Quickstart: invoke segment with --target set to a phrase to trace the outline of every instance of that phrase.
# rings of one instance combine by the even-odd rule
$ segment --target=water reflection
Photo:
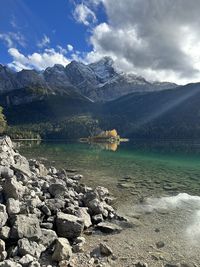
[[[102,150],[109,150],[114,152],[117,151],[118,147],[120,144],[120,142],[108,143],[99,143],[91,142],[89,143],[92,148],[94,148]]]

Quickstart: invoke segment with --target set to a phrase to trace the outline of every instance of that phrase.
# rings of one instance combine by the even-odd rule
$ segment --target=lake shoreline
[[[10,138],[3,136],[0,140],[0,170],[1,178],[0,180],[2,200],[0,206],[1,219],[0,244],[1,244],[0,257],[0,265],[12,264],[17,267],[26,265],[31,266],[60,266],[80,266],[80,262],[85,266],[94,266],[95,262],[101,265],[115,259],[112,249],[104,242],[99,243],[96,247],[95,252],[88,257],[88,252],[84,250],[85,242],[86,238],[82,235],[97,233],[106,233],[112,235],[122,231],[121,223],[126,222],[126,219],[119,215],[110,205],[112,201],[108,189],[99,186],[95,190],[80,183],[82,176],[81,174],[69,174],[63,169],[59,170],[54,167],[47,168],[41,163],[35,159],[28,160],[16,151]],[[15,254],[9,252],[15,249]]]
[[[36,147],[21,149],[29,158],[33,157],[39,159],[47,155],[47,159],[50,165],[75,169],[84,175],[83,182],[93,187],[100,185],[108,187],[113,196],[116,198],[114,205],[118,210],[119,213],[128,218],[130,225],[123,225],[125,227],[121,233],[116,235],[104,236],[94,234],[90,236],[85,236],[86,240],[85,250],[89,252],[93,251],[98,243],[106,241],[113,251],[117,258],[114,263],[113,267],[132,266],[138,260],[154,267],[169,266],[166,264],[172,263],[176,266],[183,266],[179,263],[188,262],[188,266],[197,266],[200,264],[199,257],[199,248],[192,245],[190,240],[184,236],[191,222],[189,218],[193,218],[194,214],[190,215],[187,206],[180,209],[158,210],[154,210],[150,213],[138,212],[134,207],[146,202],[147,198],[157,198],[158,202],[161,197],[170,196],[177,196],[181,192],[187,192],[192,195],[199,195],[198,179],[198,167],[194,172],[193,167],[197,168],[196,161],[191,159],[191,166],[188,156],[183,160],[177,162],[178,166],[174,165],[174,154],[170,154],[166,157],[162,159],[162,154],[152,158],[153,165],[157,164],[156,170],[151,164],[151,157],[143,157],[143,148],[141,157],[138,153],[132,154],[128,151],[121,155],[122,147],[119,152],[113,152],[102,150],[92,146],[90,150],[88,144],[59,144],[42,144]],[[156,243],[163,241],[164,247],[158,249]],[[176,253],[174,253],[174,245],[176,248]],[[189,175],[186,181],[185,175]],[[157,172],[158,178],[154,177]],[[190,244],[191,249],[186,246]],[[96,165],[95,161],[100,162]],[[177,174],[177,178],[173,175]]]

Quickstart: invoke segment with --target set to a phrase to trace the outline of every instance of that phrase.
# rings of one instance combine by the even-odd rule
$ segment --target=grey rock
[[[42,228],[48,229],[52,229],[53,227],[53,223],[47,222],[43,222],[45,223],[41,223],[40,226]]]
[[[1,239],[5,240],[9,238],[10,232],[10,227],[6,226],[2,226],[4,227],[0,228],[0,239]]]
[[[84,207],[80,207],[75,213],[76,216],[83,219],[84,223],[84,228],[88,228],[92,225],[91,218],[88,212],[88,208]]]
[[[98,186],[98,188],[97,186],[95,190],[98,194],[100,199],[103,200],[107,197],[109,196],[109,190],[107,188],[100,186]]]
[[[100,243],[99,247],[100,251],[101,254],[105,256],[109,256],[113,254],[113,252],[111,248],[105,243]]]
[[[2,262],[0,262],[0,267],[22,267],[22,265],[12,260],[8,259],[9,260],[5,260]]]
[[[11,178],[15,175],[14,174],[13,170],[8,167],[4,166],[0,166],[0,177],[5,178],[6,179]]]
[[[30,267],[40,267],[41,266],[39,262],[38,261],[34,261],[32,262],[27,266]]]
[[[19,261],[19,262],[23,267],[27,267],[30,263],[34,261],[35,259],[32,255],[28,254],[24,255]]]
[[[106,233],[121,232],[122,230],[123,229],[119,226],[115,224],[106,222],[100,222],[102,223],[98,223],[96,227],[103,232]]]
[[[159,248],[159,249],[164,247],[165,245],[166,244],[162,241],[158,241],[156,244],[156,247]]]
[[[48,229],[41,229],[42,233],[41,238],[40,236],[40,240],[41,244],[42,244],[46,247],[50,246],[57,238],[57,235],[55,231]]]
[[[2,204],[0,204],[0,228],[4,226],[6,224],[8,217],[8,215],[6,211],[6,206]]]
[[[102,214],[98,214],[93,216],[92,217],[92,221],[96,224],[97,224],[104,221]]]
[[[7,211],[9,215],[18,214],[20,211],[20,204],[19,200],[15,200],[14,198],[8,198],[7,201]]]
[[[44,204],[41,208],[41,211],[47,216],[51,216],[51,210],[45,205]]]
[[[25,192],[25,188],[21,183],[16,180],[16,177],[12,177],[11,179],[6,179],[4,184],[3,187],[3,188],[6,198],[10,198],[19,199],[22,197]]]
[[[66,190],[65,186],[59,183],[53,183],[55,184],[51,184],[49,187],[49,191],[52,196],[57,197],[63,196],[65,194]]]
[[[16,164],[12,165],[12,168],[15,172],[24,174],[25,175],[29,177],[31,176],[31,173],[28,160],[23,156],[19,155],[21,154],[16,154],[14,157],[15,163]]]
[[[93,215],[99,214],[103,214],[104,212],[104,207],[102,202],[98,199],[94,199],[92,200],[89,202],[88,202],[87,206],[89,209],[89,213]]]
[[[64,208],[65,206],[65,201],[61,199],[57,198],[53,198],[55,199],[48,199],[45,201],[46,205],[51,211],[52,212],[55,214],[58,211]]]
[[[72,176],[72,179],[78,181],[82,179],[83,177],[83,175],[79,174],[75,174],[77,175]]]
[[[72,252],[71,247],[68,240],[65,238],[58,238],[56,241],[55,248],[54,252],[52,256],[52,260],[59,262],[60,261],[65,260],[69,260],[72,255]]]
[[[59,212],[57,215],[56,222],[56,227],[58,236],[63,237],[65,237],[69,239],[73,239],[81,235],[82,232],[84,227],[84,221],[76,216],[62,213],[63,212]]]
[[[19,240],[18,241],[18,248],[19,254],[22,256],[26,256],[24,255],[29,254],[33,256],[34,257],[39,258],[42,252],[46,250],[45,246],[34,241],[31,241],[26,238],[24,238]]]
[[[13,223],[10,234],[11,238],[17,239],[25,237],[28,238],[34,238],[36,239],[40,237],[42,233],[39,225],[39,221],[35,214],[23,215],[25,214],[23,214],[15,215],[15,216],[13,220]]]

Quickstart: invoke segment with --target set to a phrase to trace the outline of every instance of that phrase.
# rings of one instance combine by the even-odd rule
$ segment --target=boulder
[[[80,207],[75,213],[76,216],[83,219],[84,223],[84,228],[88,228],[92,225],[91,218],[88,212],[88,208],[84,207]]]
[[[28,267],[30,263],[34,261],[36,259],[34,257],[29,254],[27,254],[23,256],[19,261],[20,264],[24,267]]]
[[[7,203],[7,211],[9,215],[11,215],[18,214],[20,211],[20,204],[19,200],[15,200],[14,198],[8,198]]]
[[[68,240],[65,238],[58,238],[56,241],[54,253],[53,252],[52,259],[53,261],[57,261],[58,262],[64,260],[69,260],[72,255],[72,252],[71,247]]]
[[[10,235],[12,239],[17,239],[25,237],[28,238],[33,238],[38,239],[41,235],[41,229],[39,225],[39,221],[35,214],[23,215],[25,214],[18,214],[20,215],[15,215],[13,219],[11,231]]]
[[[41,244],[42,244],[46,247],[50,246],[57,238],[57,235],[55,231],[48,229],[41,229],[42,233],[41,238],[40,236],[40,240]]]
[[[3,187],[4,193],[7,199],[9,198],[20,199],[23,195],[25,192],[25,188],[21,183],[16,180],[16,177],[13,177],[9,179],[6,179],[4,184]]]
[[[6,179],[11,178],[15,175],[14,174],[13,170],[8,167],[4,166],[0,166],[0,177],[5,178]]]
[[[115,224],[106,222],[100,222],[102,223],[98,223],[96,227],[103,232],[106,233],[121,232],[122,230],[123,229],[119,226]]]
[[[1,239],[5,240],[9,238],[10,232],[10,227],[6,226],[2,226],[4,227],[0,228],[0,239]]]
[[[46,250],[46,247],[41,244],[37,243],[38,242],[28,240],[27,238],[23,238],[23,239],[18,240],[18,252],[20,256],[26,256],[24,255],[29,254],[34,257],[39,258],[42,252]]]
[[[56,223],[56,227],[58,236],[63,237],[65,237],[69,239],[73,239],[81,235],[82,232],[84,228],[84,221],[76,216],[67,214],[60,212],[57,214]]]
[[[23,174],[29,177],[31,176],[31,173],[28,160],[23,156],[19,155],[21,154],[17,154],[14,156],[15,164],[11,166],[15,173]]]
[[[66,187],[62,184],[58,183],[54,183],[49,186],[49,190],[50,194],[54,197],[59,197],[64,195],[66,191]]]
[[[98,214],[93,216],[92,215],[92,220],[94,224],[97,224],[104,221],[102,214]]]
[[[61,199],[57,198],[53,198],[55,199],[46,199],[45,204],[46,202],[46,205],[54,214],[58,212],[56,211],[63,209],[65,206],[65,201]]]
[[[8,217],[8,215],[6,211],[6,206],[2,204],[0,204],[0,228],[1,228],[6,224]]]
[[[101,186],[97,186],[99,187],[96,187],[95,192],[97,192],[98,195],[101,200],[103,200],[107,197],[109,196],[109,190],[106,188]]]
[[[0,240],[0,261],[6,260],[5,259],[7,255],[6,251],[5,250],[5,242],[2,240]]]
[[[104,214],[104,206],[103,204],[100,200],[96,198],[97,199],[94,199],[89,202],[88,202],[87,206],[89,209],[90,214],[94,215],[99,214]]]

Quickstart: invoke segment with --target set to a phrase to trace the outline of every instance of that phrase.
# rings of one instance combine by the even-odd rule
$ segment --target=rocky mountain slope
[[[117,128],[119,132],[127,136],[134,137],[148,137],[153,138],[157,137],[166,138],[199,138],[200,134],[199,120],[200,118],[200,83],[193,84],[189,84],[185,86],[178,87],[173,90],[168,90],[156,92],[146,92],[129,94],[114,101],[107,103],[102,106],[102,110],[103,124],[108,126]]]
[[[44,72],[38,72],[35,70],[23,70],[19,72],[15,72],[5,66],[0,65],[0,94],[5,94],[8,92],[28,87],[38,87],[51,94],[56,94],[76,92],[95,101],[107,101],[112,100],[124,95],[134,92],[149,91],[162,90],[176,87],[176,84],[168,83],[152,83],[137,75],[122,73],[117,71],[114,66],[113,60],[108,57],[104,57],[100,61],[87,65],[79,62],[73,61],[65,67],[57,64],[52,67],[47,68]]]

